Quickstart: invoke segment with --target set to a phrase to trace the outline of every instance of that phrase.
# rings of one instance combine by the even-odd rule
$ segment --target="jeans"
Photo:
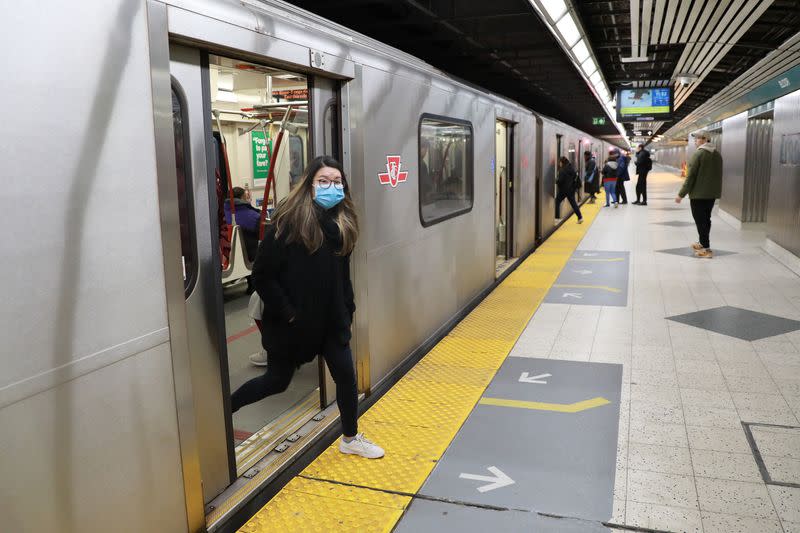
[[[556,207],[560,214],[560,205],[563,200],[567,199],[573,210],[576,216],[579,220],[583,218],[576,200],[575,197],[575,193],[566,193],[558,192],[556,199]]]
[[[609,207],[609,198],[612,203],[617,203],[616,188],[616,182],[609,181],[603,183],[606,195],[606,201],[605,205]]]
[[[336,386],[336,400],[340,412],[344,435],[349,437],[357,435],[358,399],[356,376],[350,347],[340,345],[334,341],[327,341],[322,354]],[[233,413],[245,405],[257,402],[266,397],[283,392],[288,388],[296,368],[293,360],[285,356],[278,356],[268,353],[267,369],[263,375],[252,379],[245,383],[230,396]]]
[[[690,204],[693,217],[697,228],[699,239],[699,243],[706,249],[710,248],[711,214],[715,203],[715,199],[690,199]]]
[[[647,203],[647,195],[646,186],[647,176],[649,171],[646,171],[639,174],[636,186],[636,191],[637,201],[640,201],[640,197],[642,202]]]
[[[627,203],[627,198],[625,186],[625,182],[624,178],[617,178],[616,187],[616,194],[619,199],[619,203]]]

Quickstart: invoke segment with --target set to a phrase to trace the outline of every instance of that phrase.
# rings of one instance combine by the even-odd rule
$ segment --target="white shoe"
[[[370,441],[362,433],[358,433],[350,442],[345,442],[344,437],[340,440],[339,447],[340,452],[346,454],[355,454],[370,459],[375,459],[383,457],[385,453],[381,447]]]
[[[577,224],[582,224],[584,220],[582,218],[577,220]]]
[[[619,205],[616,201],[614,204],[614,208],[618,208],[618,204]]]
[[[267,352],[263,348],[260,352],[252,354],[249,357],[250,362],[254,365],[264,367],[262,366],[267,366]]]

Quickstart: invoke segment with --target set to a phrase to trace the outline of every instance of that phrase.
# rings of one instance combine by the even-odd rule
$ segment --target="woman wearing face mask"
[[[320,156],[310,163],[303,178],[276,210],[259,249],[252,275],[256,290],[265,304],[262,319],[262,344],[268,353],[267,370],[263,375],[247,382],[232,394],[231,401],[234,413],[242,407],[286,390],[296,369],[319,355],[323,357],[336,384],[336,396],[343,427],[343,437],[338,446],[342,453],[354,454],[373,459],[383,456],[385,451],[357,431],[357,390],[356,377],[350,346],[352,316],[355,309],[349,266],[350,256],[358,236],[357,218],[342,167],[336,160],[328,156]]]

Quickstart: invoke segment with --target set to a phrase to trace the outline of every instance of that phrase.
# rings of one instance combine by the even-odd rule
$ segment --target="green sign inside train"
[[[593,125],[605,125],[605,117],[593,117],[592,121]]]
[[[269,162],[271,151],[271,139],[267,139],[263,131],[252,131],[251,135],[253,159],[253,174],[254,180],[266,180],[268,176],[269,166]]]

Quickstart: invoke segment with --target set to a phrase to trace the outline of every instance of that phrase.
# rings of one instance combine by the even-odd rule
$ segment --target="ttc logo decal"
[[[406,182],[408,175],[408,171],[401,171],[401,155],[389,155],[387,157],[386,172],[378,173],[379,182],[383,185],[391,185],[394,189],[399,183]]]

